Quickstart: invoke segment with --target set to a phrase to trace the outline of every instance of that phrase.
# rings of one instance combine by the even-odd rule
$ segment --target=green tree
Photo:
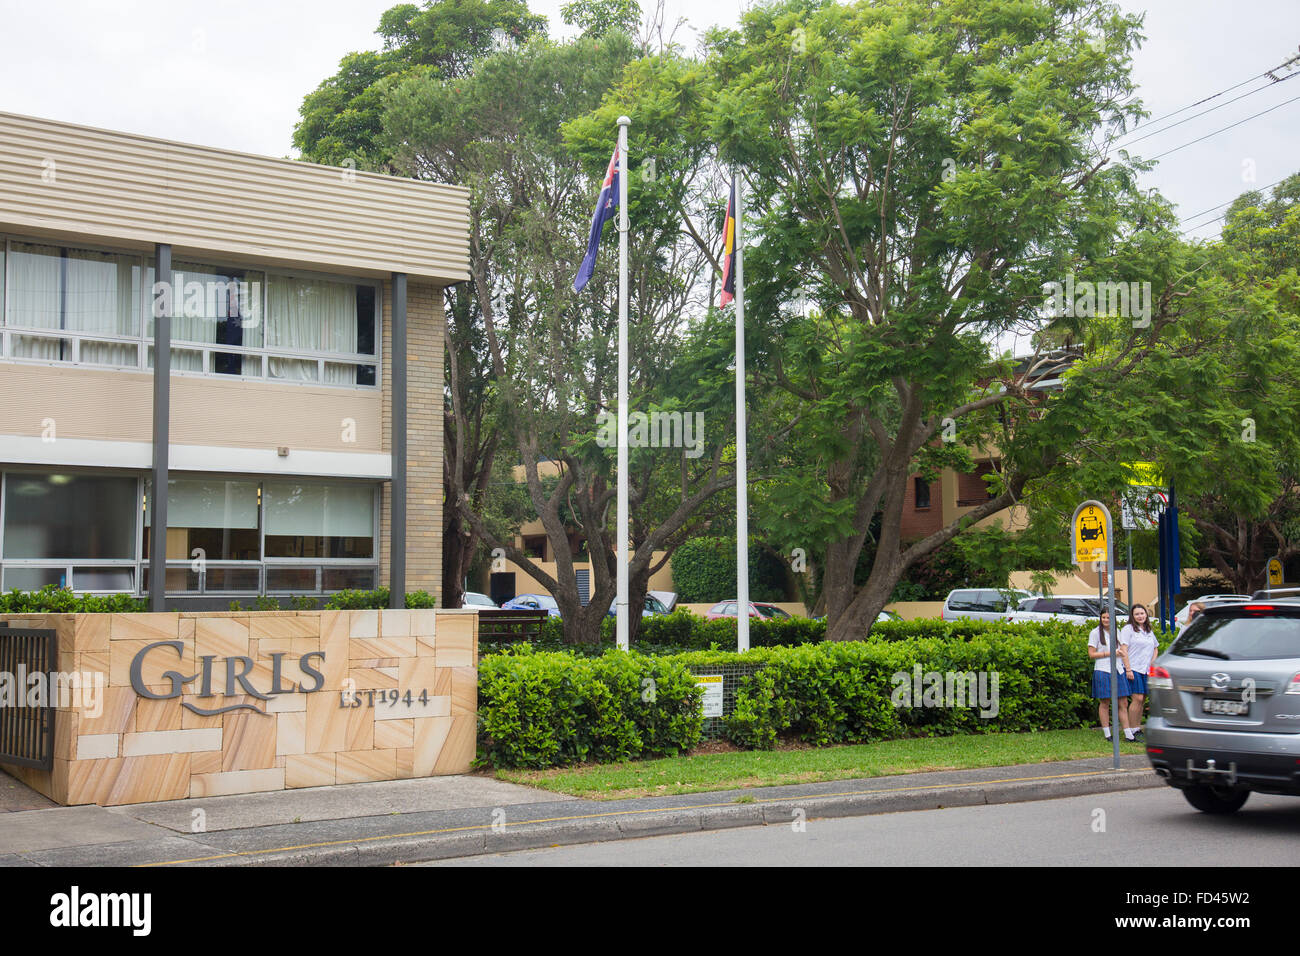
[[[754,241],[747,248],[747,278],[762,385],[786,391],[804,412],[799,448],[803,465],[775,478],[765,494],[792,502],[791,515],[806,515],[805,540],[823,543],[825,605],[832,639],[857,638],[867,629],[907,568],[977,521],[1011,507],[1032,480],[1049,475],[1084,436],[1100,388],[1115,388],[1127,369],[1097,366],[1050,400],[1034,387],[1048,355],[1021,366],[991,357],[990,340],[1014,325],[1038,319],[1045,283],[1074,274],[1151,281],[1156,303],[1149,328],[1128,328],[1129,349],[1144,350],[1177,313],[1166,272],[1173,244],[1167,207],[1133,188],[1134,163],[1097,155],[1093,142],[1140,112],[1128,73],[1139,22],[1096,0],[947,0],[840,4],[789,0],[747,12],[739,30],[712,33],[705,65],[711,88],[706,125],[724,160],[745,170],[750,186]],[[988,501],[921,541],[903,542],[900,525],[907,482],[919,466],[964,463],[980,447],[999,449],[1003,465]],[[856,587],[853,573],[877,514],[880,528],[870,575]]]
[[[299,112],[302,118],[294,131],[294,144],[305,160],[327,164],[391,172],[388,153],[377,141],[381,135],[384,91],[402,77],[420,74],[450,79],[466,75],[477,60],[497,49],[527,41],[532,36],[545,33],[546,18],[532,14],[522,0],[429,0],[422,9],[418,4],[401,4],[388,9],[381,17],[377,32],[384,40],[382,52],[352,52],[341,59],[338,72],[305,97]]]

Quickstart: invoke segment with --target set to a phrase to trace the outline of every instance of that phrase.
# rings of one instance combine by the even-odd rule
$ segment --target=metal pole
[[[407,495],[407,274],[392,273],[392,368],[391,453],[392,468],[390,518],[390,589],[389,608],[405,609],[406,583]]]
[[[630,118],[625,115],[618,118],[619,240],[618,417],[617,474],[617,560],[616,633],[618,648],[629,649],[629,625],[630,621],[628,563],[629,530],[628,393],[628,234],[629,229],[628,202],[627,137]]]
[[[1108,594],[1108,605],[1110,625],[1109,629],[1111,672],[1111,716],[1113,751],[1113,765],[1116,770],[1120,769],[1120,729],[1118,707],[1117,634],[1117,624],[1115,608],[1115,592],[1113,576],[1114,568],[1114,544],[1109,511],[1106,515],[1107,529],[1107,570],[1109,583]]]
[[[736,490],[737,512],[737,640],[738,652],[749,650],[750,642],[747,489],[747,425],[745,391],[744,309],[742,226],[743,216],[742,181],[733,171],[736,197],[734,248],[736,271],[735,329],[736,343],[736,429],[737,479]]]
[[[166,540],[169,469],[169,427],[171,318],[174,306],[174,295],[170,243],[156,245],[155,287],[153,291],[154,338],[153,418],[152,478],[149,506],[150,520],[150,563],[149,609],[154,612],[165,611]]]
[[[1131,608],[1135,601],[1133,591],[1132,564],[1131,531],[1126,531],[1127,559],[1126,563],[1127,571],[1127,589],[1126,593],[1129,598],[1129,604]]]

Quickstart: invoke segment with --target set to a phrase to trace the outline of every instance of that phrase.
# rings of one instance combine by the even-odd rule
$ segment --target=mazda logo
[[[1211,680],[1215,689],[1223,689],[1227,687],[1230,681],[1230,675],[1220,672],[1211,675]]]

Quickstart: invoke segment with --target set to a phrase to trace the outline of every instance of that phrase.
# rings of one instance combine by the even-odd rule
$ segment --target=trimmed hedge
[[[686,667],[673,659],[610,651],[600,657],[583,657],[570,653],[539,653],[522,644],[507,653],[484,657],[479,670],[479,762],[493,766],[541,768],[585,761],[609,762],[680,753],[698,744],[702,735],[701,694]]]
[[[147,602],[124,594],[100,595],[78,595],[70,589],[48,585],[37,591],[22,592],[16,589],[6,593],[0,593],[0,614],[27,613],[134,613],[147,611]]]
[[[480,761],[494,766],[545,767],[584,761],[622,760],[686,750],[699,742],[701,721],[692,673],[719,672],[742,661],[762,669],[739,680],[731,712],[722,721],[727,739],[747,749],[769,749],[783,736],[812,744],[860,743],[904,737],[1077,728],[1095,723],[1095,704],[1088,695],[1093,664],[1086,652],[1087,626],[1061,622],[1025,623],[925,620],[876,624],[868,641],[806,643],[795,646],[755,647],[742,656],[723,648],[654,656],[606,650],[600,657],[581,657],[595,649],[547,654],[524,644],[482,658],[479,689]],[[957,674],[975,674],[975,683],[962,682],[966,706],[944,706],[949,673],[955,675],[951,691],[958,692]],[[644,679],[655,680],[656,702],[641,700]],[[1159,635],[1164,649],[1171,635]]]
[[[389,587],[381,587],[374,590],[346,590],[335,593],[323,604],[323,609],[330,610],[378,609],[387,609],[389,605],[390,591]],[[405,599],[405,607],[411,609],[436,607],[436,597],[421,589],[415,592],[407,592]]]

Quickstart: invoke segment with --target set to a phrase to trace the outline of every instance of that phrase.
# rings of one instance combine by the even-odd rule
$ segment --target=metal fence
[[[725,736],[724,719],[732,713],[734,708],[736,691],[740,683],[744,678],[756,673],[763,668],[763,664],[730,663],[722,665],[707,665],[690,666],[689,671],[696,676],[722,675],[723,679],[722,707],[723,717],[705,717],[702,736],[706,739],[717,739]]]
[[[54,723],[57,703],[53,694],[54,681],[50,679],[57,663],[57,636],[53,629],[12,628],[0,623],[0,675],[11,690],[0,702],[0,763],[49,770],[53,769]],[[39,706],[29,706],[33,701],[28,700],[29,676],[40,674],[46,682],[44,699],[36,702]]]

